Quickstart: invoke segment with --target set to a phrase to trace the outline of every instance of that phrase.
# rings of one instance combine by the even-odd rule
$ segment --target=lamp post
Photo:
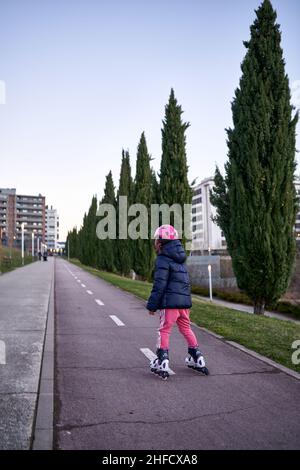
[[[24,265],[24,225],[25,227],[24,221],[21,225],[21,242],[22,258],[22,265]]]
[[[209,281],[209,286],[210,300],[212,303],[213,298],[212,300],[212,283],[211,270],[211,266],[209,263],[208,267]]]
[[[32,258],[34,258],[34,232],[32,232]]]

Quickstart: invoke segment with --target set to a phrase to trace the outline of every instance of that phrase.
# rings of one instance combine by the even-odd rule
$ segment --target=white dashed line
[[[85,284],[81,284],[81,285],[84,289],[86,286]]]
[[[114,315],[110,315],[110,318],[119,326],[125,326],[125,325],[118,317]]]
[[[81,280],[78,279],[77,282],[80,283],[81,283]]]
[[[93,295],[93,292],[89,290],[85,291],[90,295]]]
[[[98,305],[103,306],[104,306],[104,304],[101,300],[97,299],[95,299],[95,301]]]
[[[0,340],[0,365],[5,365],[6,363],[6,345],[4,341],[2,340]]]
[[[146,348],[140,348],[140,351],[151,361],[157,357],[150,349]],[[174,371],[170,369],[169,372],[170,375],[175,375],[175,373]]]

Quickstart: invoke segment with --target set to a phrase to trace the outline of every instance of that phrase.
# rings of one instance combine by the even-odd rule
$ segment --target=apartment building
[[[7,244],[8,240],[12,241],[15,235],[16,217],[16,189],[4,188],[0,188],[0,241],[5,244]]]
[[[211,205],[210,201],[209,192],[212,188],[214,184],[214,179],[211,177],[204,180],[198,185],[194,189],[192,201],[192,233],[193,237],[192,244],[192,254],[202,254],[207,252],[210,250],[215,251],[226,250],[227,246],[226,241],[220,228],[212,220],[216,213],[215,207]],[[295,226],[295,235],[298,242],[300,243],[300,177],[295,178],[295,185],[299,206],[299,210],[296,217]]]
[[[226,241],[220,228],[212,220],[212,218],[216,213],[215,207],[211,205],[209,192],[212,188],[214,184],[213,176],[205,179],[195,187],[192,199],[192,233],[193,237],[192,244],[192,254],[202,254],[211,250],[222,250],[226,249]]]
[[[1,242],[5,245],[15,247],[21,247],[22,227],[22,223],[24,223],[24,233],[25,249],[31,250],[32,242],[32,232],[34,235],[35,239],[39,239],[40,243],[45,243],[45,219],[46,215],[45,208],[45,197],[41,195],[20,195],[16,194],[16,189],[0,188],[0,220]]]
[[[32,232],[43,244],[45,241],[45,197],[40,194],[36,196],[17,195],[16,200],[16,234],[17,246],[21,245],[21,224],[24,223],[24,228],[25,246],[30,246],[32,237]]]
[[[59,242],[59,217],[57,213],[57,210],[52,208],[52,205],[49,209],[47,205],[46,208],[46,221],[45,238],[45,242],[49,250],[55,250],[55,251],[59,249],[58,240]]]

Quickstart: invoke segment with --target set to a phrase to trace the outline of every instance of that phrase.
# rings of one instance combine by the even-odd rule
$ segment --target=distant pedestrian
[[[39,250],[38,255],[39,260],[41,260],[42,256],[41,250],[40,252]]]
[[[197,339],[191,328],[189,316],[192,304],[189,277],[185,264],[186,254],[181,242],[178,238],[178,234],[175,228],[170,225],[163,225],[156,230],[154,237],[155,239],[155,250],[157,254],[155,265],[154,282],[151,294],[148,300],[147,307],[150,315],[154,315],[158,309],[160,313],[160,326],[158,331],[157,356],[150,364],[151,371],[154,372],[164,379],[168,378],[169,374],[169,337],[173,326],[176,322],[180,332],[184,337],[188,345],[188,356],[185,363],[190,367],[200,371],[207,375],[208,373],[203,356],[199,349]]]

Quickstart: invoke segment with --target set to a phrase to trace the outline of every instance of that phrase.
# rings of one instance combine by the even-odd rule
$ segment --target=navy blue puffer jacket
[[[155,311],[159,309],[180,309],[191,308],[192,304],[191,297],[189,278],[186,267],[184,263],[186,259],[186,254],[183,248],[180,240],[173,240],[163,246],[156,259],[154,279],[154,282],[151,294],[148,300],[147,307],[148,311]]]

